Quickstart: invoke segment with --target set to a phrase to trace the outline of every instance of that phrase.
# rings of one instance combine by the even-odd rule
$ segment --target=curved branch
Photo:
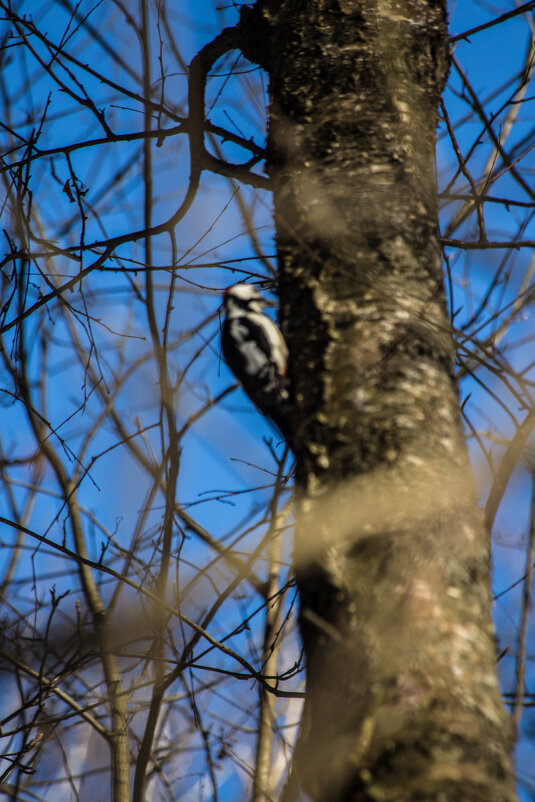
[[[485,520],[489,533],[492,529],[493,523],[500,504],[512,474],[518,462],[535,425],[535,408],[532,408],[510,442],[503,456],[485,506]]]
[[[205,115],[205,92],[208,73],[219,58],[229,51],[237,49],[242,51],[244,35],[240,22],[234,27],[224,29],[217,37],[202,48],[193,59],[190,65],[188,78],[189,138],[192,175],[196,169],[199,173],[204,169],[238,179],[253,186],[268,189],[271,183],[267,177],[252,173],[248,169],[249,165],[256,162],[255,158],[246,164],[233,164],[217,158],[207,152],[204,145]]]

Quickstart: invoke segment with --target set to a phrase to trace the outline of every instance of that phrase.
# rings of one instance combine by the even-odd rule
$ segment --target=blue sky
[[[92,467],[78,486],[90,556],[98,560],[104,543],[115,566],[139,529],[143,557],[154,559],[163,498],[151,494],[153,480],[124,446],[110,418],[97,426],[106,403],[99,390],[125,378],[114,400],[122,422],[147,459],[162,460],[158,378],[143,305],[144,275],[119,271],[144,264],[143,242],[120,245],[108,271],[84,279],[84,295],[69,293],[70,314],[54,303],[27,322],[28,372],[37,386],[44,364],[51,380],[37,400],[54,430],[49,437],[67,470],[72,472],[84,442],[83,465]],[[181,380],[174,397],[179,425],[235,382],[219,355],[219,309],[222,288],[250,274],[266,277],[275,265],[269,193],[231,185],[223,177],[204,175],[196,204],[176,229],[178,269],[168,328],[170,374]],[[266,508],[282,447],[240,390],[236,390],[202,416],[183,438],[177,500],[198,523],[227,544],[241,534],[240,549],[246,554],[266,532]],[[31,170],[34,231],[62,246],[96,241],[143,226],[142,141],[137,138],[34,160]],[[82,28],[75,32],[60,2],[28,2],[18,4],[55,41],[72,34],[68,51],[121,89],[77,67],[75,72],[115,133],[138,133],[143,127],[139,41],[113,2],[96,5],[88,19],[104,39],[99,42]],[[104,136],[95,112],[73,101],[27,51],[10,47],[2,87],[13,99],[5,122],[28,137],[50,102],[37,147],[47,150]],[[216,11],[212,2],[193,0],[169,11],[170,32],[162,26],[162,56],[152,7],[151,76],[156,98],[162,95],[168,113],[151,120],[167,129],[187,117],[185,69],[170,43],[174,34],[184,64],[223,27],[235,23],[238,11],[230,6]],[[206,91],[210,121],[263,145],[267,98],[266,76],[232,53],[217,64]],[[522,68],[530,36],[525,17],[520,17],[456,43],[455,54],[480,98],[485,98]],[[0,494],[0,514],[13,518],[13,506],[28,505],[26,525],[72,547],[66,514],[55,494],[58,486],[50,469],[36,461],[9,468],[9,489]],[[493,589],[501,592],[522,575],[531,488],[526,470],[519,469],[498,514],[493,559]],[[75,621],[78,591],[71,564],[29,541],[16,566],[15,605],[22,616],[40,599],[46,613],[54,571],[56,592],[71,591],[64,603],[64,621]],[[478,377],[493,390],[494,398],[469,374],[460,383],[466,413],[495,462],[515,430],[503,404],[513,407],[518,421],[524,414],[501,377],[476,370]],[[463,252],[453,247],[446,250],[452,269],[453,297],[449,298],[458,328],[468,322],[485,296],[504,254],[500,251]],[[153,145],[155,223],[168,218],[183,197],[188,177],[186,137],[177,134]],[[252,737],[242,737],[228,703],[213,695],[203,711],[214,730],[233,732],[235,760],[220,784],[222,799],[234,798],[249,781],[241,762],[252,760]],[[531,252],[522,251],[505,264],[485,311],[469,328],[480,340],[492,334],[502,337],[491,316],[514,298],[529,276]],[[504,333],[500,352],[519,376],[514,390],[531,398],[533,313],[529,305]],[[513,684],[520,589],[502,595],[494,608],[500,647],[510,649],[499,665],[505,691]],[[30,457],[36,442],[20,406],[7,396],[2,411],[1,451],[11,457]],[[514,7],[512,3],[483,4],[465,0],[450,4],[450,32],[458,34]],[[258,597],[242,589],[215,617],[212,630],[218,638],[228,635],[245,614],[260,620]],[[169,237],[154,238],[156,315],[163,327],[171,284]],[[189,530],[176,527],[176,547],[185,535],[178,583],[187,583],[214,556]],[[477,177],[493,148],[474,116],[455,128],[464,154],[480,139],[467,166]],[[488,239],[517,237],[523,210],[485,204]],[[450,119],[457,123],[469,112],[458,73],[453,66],[445,99]],[[492,470],[474,437],[468,439],[481,501],[485,502]],[[437,150],[439,189],[445,188],[455,168],[455,156],[441,126]],[[533,137],[533,101],[524,100],[506,147]],[[533,759],[532,718],[527,709],[518,751],[520,772],[527,775]],[[186,603],[190,613],[200,617],[214,600],[210,582],[198,581]],[[46,266],[60,283],[75,275],[81,265],[60,254]],[[36,257],[29,275],[28,298],[35,300],[50,289],[39,270],[45,264]],[[499,132],[511,107],[500,108],[513,91],[507,85],[487,105]],[[259,627],[253,625],[249,635],[231,636],[229,641],[257,661]],[[516,184],[506,172],[490,188],[495,196],[526,200]],[[192,759],[185,800],[199,794],[202,770]],[[64,188],[74,175],[80,186],[85,222]],[[255,693],[247,683],[221,690],[250,706]],[[11,164],[24,148],[5,130],[2,152]],[[215,140],[229,159],[246,160],[245,149]],[[460,204],[442,202],[441,227],[444,232]],[[453,236],[477,238],[474,214]],[[297,660],[295,640],[282,649],[285,667]],[[528,182],[532,182],[533,158],[529,153],[519,165]],[[59,67],[56,74],[80,96],[81,88]],[[218,567],[210,581],[221,587],[229,577]],[[2,543],[14,543],[14,531],[4,526],[0,531]],[[280,706],[280,721],[288,724],[297,713]],[[520,233],[523,239],[535,239],[530,219]],[[453,188],[466,194],[467,181],[460,175]],[[52,63],[41,42],[35,50]],[[289,532],[283,549],[288,558],[291,540]],[[523,799],[534,793],[521,785]],[[86,252],[82,268],[94,257]]]

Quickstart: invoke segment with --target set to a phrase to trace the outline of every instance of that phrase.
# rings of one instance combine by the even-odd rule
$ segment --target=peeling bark
[[[289,798],[298,786],[314,801],[515,800],[510,752],[512,730],[499,698],[490,615],[488,539],[474,495],[461,423],[453,366],[453,340],[445,302],[438,240],[434,156],[438,101],[448,71],[448,42],[444,3],[437,0],[269,0],[243,12],[242,23],[251,32],[248,56],[269,70],[271,99],[268,168],[273,181],[280,277],[281,319],[290,347],[294,402],[294,448],[302,502],[296,542],[296,568],[301,598],[301,628],[307,659],[307,699]]]

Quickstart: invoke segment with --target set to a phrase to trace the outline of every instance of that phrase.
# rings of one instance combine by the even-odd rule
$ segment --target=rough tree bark
[[[515,798],[510,752],[513,732],[500,702],[490,617],[488,540],[475,500],[463,437],[453,366],[453,340],[444,297],[437,225],[434,153],[438,101],[449,69],[445,4],[439,0],[269,0],[243,12],[241,25],[249,31],[243,51],[269,71],[271,97],[268,168],[273,179],[280,275],[281,319],[289,342],[295,407],[293,444],[302,499],[296,544],[296,569],[301,597],[301,626],[307,661],[307,702],[288,797],[302,789],[314,800],[419,800],[504,802]]]

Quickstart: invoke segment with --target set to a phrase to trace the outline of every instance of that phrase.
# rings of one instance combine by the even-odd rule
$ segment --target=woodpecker
[[[224,292],[225,319],[222,329],[222,349],[225,360],[249,397],[262,414],[273,421],[287,440],[290,434],[289,417],[289,383],[287,373],[288,349],[282,334],[278,327],[263,311],[263,307],[270,305],[251,285],[238,284],[227,288]]]

